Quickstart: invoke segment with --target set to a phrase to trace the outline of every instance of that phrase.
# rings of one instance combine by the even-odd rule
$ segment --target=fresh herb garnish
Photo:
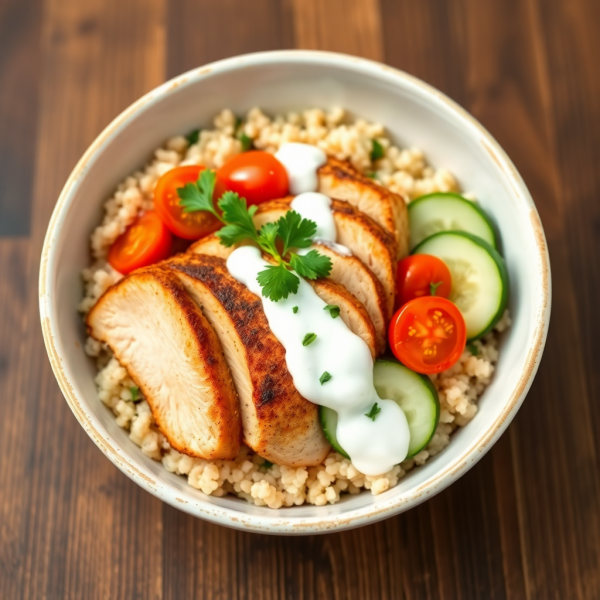
[[[376,161],[380,159],[384,156],[384,150],[382,145],[374,138],[372,141],[372,149],[370,155],[371,161]]]
[[[139,392],[139,388],[138,386],[134,386],[129,388],[131,395],[132,396],[131,401],[135,403],[141,401],[142,398],[140,397]]]
[[[325,370],[319,379],[319,380],[321,384],[322,385],[332,379],[332,375],[326,371]]]
[[[195,144],[198,142],[199,138],[200,131],[199,129],[195,129],[189,133],[185,136],[190,146]]]
[[[270,461],[266,459],[264,459],[264,461],[262,465],[261,466],[267,469],[271,468],[271,467],[275,464]]]
[[[224,227],[215,234],[227,248],[245,240],[250,240],[256,243],[262,251],[270,255],[276,264],[267,267],[259,273],[257,279],[262,288],[263,295],[275,302],[297,292],[299,285],[298,275],[311,279],[326,277],[332,269],[331,259],[313,250],[301,255],[292,250],[309,248],[316,233],[316,224],[312,221],[302,218],[296,211],[289,211],[275,223],[267,223],[257,232],[252,218],[257,210],[256,206],[247,207],[246,200],[236,193],[229,191],[224,193],[218,202],[219,211],[214,207],[213,196],[217,176],[213,170],[205,169],[200,174],[197,182],[187,184],[177,191],[184,212],[206,211],[212,214],[223,223]]]
[[[332,318],[338,318],[340,314],[340,310],[339,306],[329,304],[324,307],[324,310],[330,311],[329,312]]]
[[[307,346],[314,342],[318,336],[314,333],[307,333],[304,338],[302,342],[303,346]]]
[[[377,401],[371,408],[369,412],[363,415],[367,417],[374,421],[377,416],[381,411],[381,408],[379,407]]]
[[[431,282],[429,286],[430,288],[430,294],[431,296],[435,296],[437,291],[437,288],[444,282],[440,281],[438,282],[434,282],[436,283]]]
[[[466,345],[466,349],[474,356],[476,356],[479,354],[479,350],[478,346],[473,343],[470,343]]]
[[[365,174],[366,176],[367,177],[374,180],[377,180],[377,173],[373,171],[369,172],[368,172]]]
[[[297,314],[299,309],[299,307],[298,306],[294,306],[292,310],[294,314]]]

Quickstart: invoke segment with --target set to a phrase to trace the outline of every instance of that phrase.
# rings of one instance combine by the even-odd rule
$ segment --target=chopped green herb
[[[132,396],[131,401],[135,403],[141,401],[141,398],[139,394],[139,388],[138,386],[134,386],[129,388],[131,395]]]
[[[324,311],[325,310],[329,311],[332,318],[338,318],[340,314],[340,310],[339,306],[335,305],[331,305],[329,304],[324,307]]]
[[[375,421],[376,416],[381,412],[381,408],[379,407],[377,401],[371,408],[369,412],[363,415]]]
[[[302,342],[303,346],[307,346],[314,342],[318,336],[314,333],[307,333],[304,338]]]
[[[234,132],[237,132],[243,121],[241,117],[237,116],[236,116],[234,128]]]
[[[326,371],[325,370],[319,379],[319,380],[321,384],[322,385],[332,379],[332,375]]]
[[[474,356],[476,356],[479,354],[479,350],[478,346],[473,343],[470,343],[466,345],[466,349]]]
[[[372,161],[376,161],[380,159],[384,156],[384,150],[382,145],[374,138],[372,141],[372,148],[371,152],[370,157]]]
[[[298,306],[294,306],[293,309],[292,308],[294,314],[297,314],[299,309],[299,307]]]
[[[369,172],[368,172],[364,175],[367,175],[365,176],[371,179],[375,180],[379,179],[377,177],[377,173],[373,171]]]
[[[437,291],[437,288],[444,282],[440,281],[439,282],[431,283],[430,284],[430,294],[431,296],[435,296]]]
[[[262,465],[261,466],[267,469],[271,468],[275,464],[270,461],[266,459],[264,459],[264,461]]]
[[[252,219],[258,207],[254,206],[248,207],[245,199],[230,191],[225,192],[218,201],[220,212],[214,207],[213,196],[217,176],[213,170],[205,169],[200,174],[197,181],[176,189],[184,212],[206,211],[214,215],[224,226],[216,234],[222,245],[229,247],[246,240],[254,241],[263,252],[267,253],[275,259],[276,264],[268,266],[260,272],[257,279],[263,289],[263,295],[274,301],[287,298],[291,294],[297,293],[300,281],[298,275],[311,279],[326,277],[332,269],[331,259],[312,250],[302,255],[296,254],[293,249],[309,247],[316,232],[316,224],[293,211],[289,211],[275,223],[265,224],[258,232]]]
[[[197,143],[199,139],[199,135],[200,131],[199,129],[195,129],[189,133],[185,136],[187,141],[188,141],[189,145],[193,145]]]
[[[243,132],[237,137],[240,142],[242,146],[242,152],[245,152],[251,149],[253,145],[253,139],[248,136],[244,133]]]

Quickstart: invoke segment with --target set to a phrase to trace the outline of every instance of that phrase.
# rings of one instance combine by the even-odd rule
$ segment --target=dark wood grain
[[[0,599],[16,598],[198,598],[230,600],[323,599],[594,599],[600,597],[600,406],[595,397],[600,386],[598,321],[600,233],[600,80],[598,74],[600,5],[592,0],[508,0],[494,3],[475,0],[327,0],[89,0],[6,0],[0,7],[0,234],[0,260],[0,528]],[[473,470],[441,494],[408,513],[356,531],[300,538],[279,538],[231,531],[193,518],[152,498],[113,467],[87,438],[62,400],[44,351],[38,319],[37,272],[42,239],[55,200],[71,168],[92,139],[124,107],[167,77],[212,60],[240,53],[293,46],[338,51],[381,60],[419,76],[451,96],[481,120],[513,158],[536,200],[548,238],[554,278],[554,316],[542,366],[524,407],[501,440]]]

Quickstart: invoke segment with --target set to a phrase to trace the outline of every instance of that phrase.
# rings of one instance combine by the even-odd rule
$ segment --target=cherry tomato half
[[[182,238],[194,240],[205,236],[219,229],[222,225],[216,217],[205,211],[184,212],[176,188],[182,188],[188,183],[195,183],[204,166],[190,165],[175,168],[167,172],[159,178],[154,191],[154,206],[158,215],[173,234]],[[223,184],[217,179],[213,200],[217,201],[225,190]]]
[[[466,341],[466,328],[463,316],[455,305],[447,299],[435,296],[426,296],[411,300],[399,309],[392,319],[389,331],[390,346],[394,354],[404,365],[413,370],[425,374],[439,373],[449,368],[458,361],[465,347]]]
[[[108,261],[113,268],[122,274],[126,274],[139,268],[151,265],[165,259],[170,255],[172,243],[172,237],[169,230],[158,216],[155,211],[149,211],[139,217],[118,237],[109,250]]]
[[[435,296],[448,298],[451,292],[452,283],[450,271],[444,262],[435,256],[423,254],[417,254],[406,257],[397,264],[397,289],[398,307],[415,298],[425,296]]]
[[[223,182],[228,190],[234,191],[247,200],[247,205],[254,205],[266,201],[284,197],[288,194],[289,184],[287,173],[284,167],[273,155],[263,151],[250,151],[235,156],[217,170],[217,175]]]

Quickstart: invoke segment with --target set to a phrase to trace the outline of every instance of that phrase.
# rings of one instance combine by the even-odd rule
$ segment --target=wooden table
[[[307,599],[600,598],[600,401],[599,258],[600,254],[600,3],[594,0],[379,0],[1,0],[0,5],[0,571],[0,599],[24,598]],[[46,359],[38,318],[37,273],[42,239],[57,195],[77,159],[102,128],[133,100],[175,74],[213,60],[245,52],[292,47],[342,51],[380,60],[416,75],[450,95],[483,122],[516,162],[536,201],[548,237],[554,280],[553,320],[541,368],[527,400],[508,432],[476,467],[445,492],[408,513],[360,530],[318,537],[278,538],[233,531],[197,520],[166,505],[140,489],[105,459],[79,426],[62,397]]]

